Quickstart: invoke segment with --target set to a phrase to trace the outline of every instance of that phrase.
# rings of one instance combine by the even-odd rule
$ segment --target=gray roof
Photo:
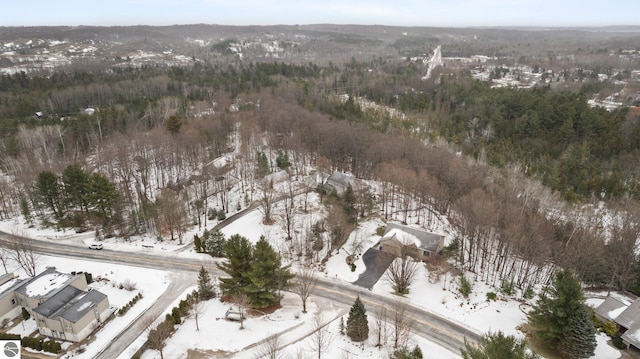
[[[9,273],[1,276],[0,279],[0,294],[0,299],[8,295],[13,295],[16,289],[21,286],[24,281],[25,280],[17,278],[13,273]]]
[[[603,318],[607,318],[608,320],[615,321],[616,319],[630,304],[626,303],[619,299],[611,296],[608,296],[598,307],[594,308],[595,313]]]
[[[383,239],[389,237],[386,235],[393,230],[400,230],[411,235],[415,237],[419,240],[421,244],[418,248],[431,252],[437,252],[440,244],[443,240],[444,236],[425,231],[417,228],[414,228],[398,224],[389,223],[383,236]]]
[[[636,300],[618,315],[616,319],[616,323],[625,328],[629,329],[637,323],[640,324],[640,300]]]
[[[96,290],[93,290],[88,292],[78,300],[70,307],[65,311],[60,316],[69,321],[75,323],[94,307],[96,306],[107,298],[106,295]]]
[[[354,177],[345,173],[335,171],[332,175],[327,178],[326,183],[329,184],[337,184],[342,186],[346,188],[350,184]]]
[[[72,286],[66,286],[56,294],[45,301],[33,310],[37,313],[49,318],[52,318],[56,312],[63,308],[68,304],[80,295],[85,293],[84,292]]]
[[[25,280],[16,290],[16,292],[28,297],[40,299],[51,297],[74,281],[79,275],[72,275],[60,273],[53,267],[47,267],[47,269],[36,276]]]
[[[54,296],[43,303],[34,310],[37,313],[51,319],[56,319],[60,317],[74,323],[80,319],[95,306],[106,298],[106,295],[96,290],[85,292],[71,286],[67,286]]]
[[[636,324],[627,330],[621,337],[625,342],[629,343],[635,347],[640,349],[640,325]]]
[[[13,273],[7,273],[0,275],[0,285],[4,284],[10,280],[16,278],[15,274]]]

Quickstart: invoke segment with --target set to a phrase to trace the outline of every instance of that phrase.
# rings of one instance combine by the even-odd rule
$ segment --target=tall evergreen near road
[[[88,212],[87,196],[88,192],[89,176],[79,164],[74,164],[69,166],[63,171],[62,180],[64,184],[64,191],[66,195],[66,202],[69,207],[75,207],[84,212]]]
[[[209,275],[208,271],[202,266],[198,276],[198,295],[199,299],[204,300],[212,299],[215,295],[213,284]]]
[[[249,283],[244,292],[249,296],[250,301],[253,308],[264,308],[279,302],[279,298],[276,292],[279,286],[278,280],[283,273],[279,273],[281,266],[281,259],[279,255],[267,241],[263,236],[254,246],[250,270],[246,273]]]
[[[223,270],[230,277],[226,278],[220,278],[220,288],[225,295],[233,295],[242,292],[248,286],[249,281],[245,274],[251,269],[252,253],[252,246],[248,239],[237,234],[231,236],[224,246],[227,261],[218,265],[219,269]]]
[[[52,172],[48,171],[44,171],[39,173],[36,184],[36,193],[39,201],[47,206],[53,213],[56,218],[59,219],[63,218],[65,212],[64,207],[64,199],[62,191],[63,191],[62,186],[57,176]]]
[[[347,320],[347,334],[351,340],[357,342],[361,342],[367,339],[369,334],[368,321],[366,310],[364,305],[358,296],[355,301],[350,310],[348,319]]]

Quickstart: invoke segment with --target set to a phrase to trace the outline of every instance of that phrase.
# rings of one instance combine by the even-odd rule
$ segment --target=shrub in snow
[[[459,289],[462,294],[466,299],[472,292],[472,287],[471,285],[464,275],[461,275],[459,281]]]

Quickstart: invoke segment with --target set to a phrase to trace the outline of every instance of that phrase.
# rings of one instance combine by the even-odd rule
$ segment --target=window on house
[[[11,299],[11,304],[14,305],[16,304],[16,300],[15,299]]]
[[[422,255],[426,257],[430,256],[429,255],[429,252],[425,250],[424,249]]]

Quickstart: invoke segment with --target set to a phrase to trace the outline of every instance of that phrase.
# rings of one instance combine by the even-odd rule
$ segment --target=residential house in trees
[[[410,256],[417,260],[424,261],[430,256],[440,253],[444,246],[444,236],[420,229],[402,225],[389,223],[381,239],[378,244],[378,249],[383,252],[387,252],[399,257],[406,255]]]
[[[14,299],[18,307],[23,307],[29,311],[35,320],[40,334],[62,340],[78,342],[87,337],[98,325],[106,320],[113,312],[109,304],[108,297],[99,291],[88,288],[85,275],[80,273],[74,275],[57,272],[54,267],[50,267],[36,276],[22,281],[13,288]]]
[[[604,302],[594,309],[597,318],[601,320],[606,320],[615,323],[618,328],[619,332],[623,341],[628,347],[631,346],[640,349],[640,300],[636,299],[635,301],[631,302],[625,298],[618,297],[611,295],[606,298]]]
[[[365,188],[366,184],[362,181],[356,178],[352,174],[337,171],[327,178],[327,179],[323,185],[324,190],[329,193],[335,190],[338,195],[342,195],[347,189],[351,185],[353,190],[359,190]]]

